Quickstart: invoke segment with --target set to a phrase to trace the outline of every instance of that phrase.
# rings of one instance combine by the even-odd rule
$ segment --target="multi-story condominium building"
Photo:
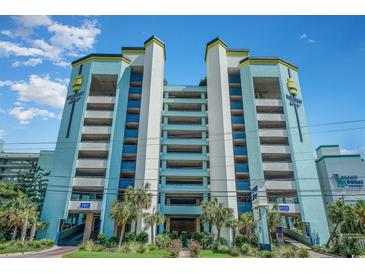
[[[16,182],[18,173],[26,173],[30,168],[32,162],[36,162],[43,170],[47,172],[51,170],[52,166],[52,162],[54,151],[42,150],[38,153],[16,152],[5,152],[4,149],[5,142],[2,140],[0,140],[0,181],[7,182]]]
[[[55,162],[41,218],[49,223],[44,236],[62,242],[77,234],[72,240],[88,239],[100,232],[112,237],[118,229],[109,215],[113,201],[122,195],[128,186],[138,187],[148,182],[154,195],[151,210],[157,210],[166,217],[166,222],[158,227],[156,233],[167,231],[207,231],[211,228],[200,220],[202,202],[215,197],[227,207],[232,208],[235,215],[253,210],[257,226],[260,248],[270,248],[270,240],[267,224],[267,210],[280,212],[284,226],[290,228],[296,218],[302,222],[305,233],[314,242],[324,243],[329,235],[322,197],[317,195],[320,188],[314,161],[308,153],[312,150],[297,73],[297,67],[279,58],[263,58],[249,56],[249,50],[228,48],[226,44],[218,38],[207,44],[205,57],[207,73],[206,81],[196,86],[178,86],[166,85],[164,80],[165,44],[154,36],[145,42],[143,47],[124,47],[121,54],[91,54],[73,62],[71,77],[56,148]],[[222,235],[231,241],[230,230],[225,228]],[[145,229],[142,221],[137,224],[138,231]]]

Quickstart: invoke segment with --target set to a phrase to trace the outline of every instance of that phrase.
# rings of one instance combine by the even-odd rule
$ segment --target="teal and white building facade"
[[[200,221],[201,203],[215,197],[227,207],[232,208],[235,215],[253,210],[257,226],[260,248],[270,249],[270,240],[267,224],[267,211],[279,211],[284,225],[290,229],[294,218],[300,218],[306,233],[314,243],[324,243],[329,236],[328,227],[322,197],[315,195],[301,195],[320,192],[314,160],[308,157],[311,146],[296,66],[276,57],[252,57],[247,49],[230,49],[219,37],[207,44],[205,57],[207,78],[198,86],[177,86],[167,85],[164,79],[164,66],[166,58],[165,45],[161,40],[154,36],[145,42],[143,47],[123,47],[121,54],[91,54],[73,62],[70,84],[64,110],[55,153],[54,165],[42,216],[49,224],[43,236],[60,241],[70,235],[72,231],[82,231],[82,239],[86,240],[100,232],[112,237],[119,229],[109,217],[112,202],[122,195],[128,186],[138,187],[148,182],[151,186],[153,201],[150,211],[157,210],[166,217],[165,223],[159,226],[155,233],[166,231],[210,231],[209,227]],[[230,242],[232,235],[227,227],[221,234]],[[134,225],[139,232],[146,228],[141,220]]]

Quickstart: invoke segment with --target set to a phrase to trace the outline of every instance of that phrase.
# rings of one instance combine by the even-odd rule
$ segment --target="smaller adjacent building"
[[[347,203],[353,203],[360,199],[365,199],[365,187],[364,183],[365,179],[365,163],[360,154],[342,154],[339,145],[322,145],[317,148],[316,151],[317,156],[316,163],[317,170],[320,182],[323,199],[325,206],[339,199],[343,199]]]

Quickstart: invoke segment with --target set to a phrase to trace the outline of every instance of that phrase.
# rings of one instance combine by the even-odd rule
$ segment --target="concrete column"
[[[233,209],[234,216],[238,216],[236,189],[233,148],[230,103],[226,49],[227,47],[223,41],[218,38],[207,44],[206,55],[207,75],[208,109],[209,139],[210,169],[210,177],[211,179],[210,188],[212,192],[212,198],[217,195],[218,200],[223,203],[226,207]],[[229,229],[223,227],[222,232],[222,237],[226,238],[230,243],[231,240],[231,234]],[[218,193],[230,193],[229,197],[223,197]]]
[[[86,214],[85,229],[84,227],[83,242],[84,242],[90,239],[91,234],[93,227],[93,213],[88,213]]]
[[[196,228],[196,232],[200,232],[200,218],[196,218],[195,220]]]
[[[166,220],[166,231],[169,232],[170,232],[170,217],[167,217]]]

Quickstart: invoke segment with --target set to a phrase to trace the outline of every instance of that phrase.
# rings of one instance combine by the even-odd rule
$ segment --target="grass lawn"
[[[242,258],[242,256],[240,256],[234,257],[229,254],[225,253],[215,253],[211,250],[201,250],[200,257],[201,258]]]
[[[38,248],[32,247],[25,247],[21,248],[17,247],[8,247],[10,248],[2,249],[0,250],[0,254],[9,254],[14,253],[27,252],[40,251],[48,248],[50,247],[42,247]]]
[[[169,250],[162,249],[161,250],[147,251],[144,253],[132,253],[110,252],[100,252],[78,251],[70,253],[64,255],[63,258],[168,258],[170,254]]]

